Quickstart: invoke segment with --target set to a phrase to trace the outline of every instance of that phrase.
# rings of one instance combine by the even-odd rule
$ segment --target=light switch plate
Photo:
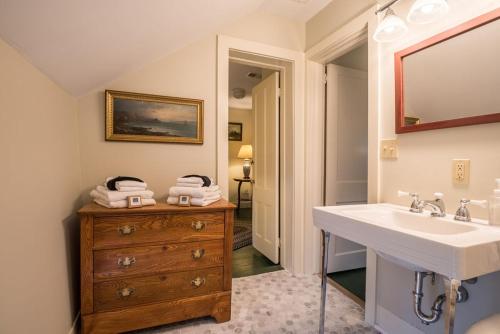
[[[453,182],[456,185],[468,185],[470,180],[470,160],[468,159],[454,159],[453,162],[453,168],[452,172]]]
[[[384,159],[397,159],[399,154],[398,149],[398,141],[395,139],[383,139],[385,140],[381,140],[380,150],[381,158]]]

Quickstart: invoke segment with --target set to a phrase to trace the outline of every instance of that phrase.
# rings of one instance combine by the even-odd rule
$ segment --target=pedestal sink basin
[[[380,256],[415,271],[432,271],[450,278],[464,280],[500,270],[500,227],[489,226],[486,221],[476,220],[470,223],[456,222],[451,215],[442,218],[432,217],[426,212],[420,214],[409,212],[408,208],[389,204],[370,204],[364,205],[321,207],[314,208],[314,223],[317,227],[336,235],[364,245],[376,251]]]

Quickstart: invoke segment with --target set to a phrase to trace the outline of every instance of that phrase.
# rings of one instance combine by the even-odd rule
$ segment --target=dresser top
[[[196,206],[183,207],[174,205],[167,204],[164,199],[160,200],[157,200],[157,204],[153,206],[146,206],[139,208],[116,208],[112,209],[104,207],[95,203],[90,203],[81,208],[78,212],[80,214],[93,214],[104,215],[121,214],[128,213],[126,214],[156,213],[179,212],[195,212],[199,211],[203,212],[212,211],[217,211],[229,209],[234,209],[235,205],[224,199],[222,199],[210,205],[202,207]]]

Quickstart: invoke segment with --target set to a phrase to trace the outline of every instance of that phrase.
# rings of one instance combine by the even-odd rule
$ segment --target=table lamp
[[[244,159],[243,168],[243,170],[244,178],[249,179],[250,177],[251,164],[252,154],[252,146],[250,145],[242,145],[239,151],[237,158],[242,159]]]

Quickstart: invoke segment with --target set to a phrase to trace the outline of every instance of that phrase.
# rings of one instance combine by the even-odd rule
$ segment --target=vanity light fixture
[[[404,20],[397,16],[391,8],[392,5],[400,0],[390,0],[376,11],[375,15],[385,11],[385,15],[383,19],[376,28],[373,38],[378,42],[392,42],[404,36],[408,30],[408,28]],[[447,0],[416,0],[411,7],[406,20],[411,23],[423,24],[430,23],[435,21],[444,15],[449,11],[449,6]]]
[[[447,0],[417,0],[411,7],[407,17],[408,22],[420,24],[425,24],[433,22],[437,20],[446,14],[449,10],[449,6]]]
[[[406,23],[399,17],[398,17],[390,7],[387,7],[385,15],[383,20],[379,24],[376,29],[373,38],[378,42],[391,42],[396,40],[400,38],[405,35],[408,30]]]

